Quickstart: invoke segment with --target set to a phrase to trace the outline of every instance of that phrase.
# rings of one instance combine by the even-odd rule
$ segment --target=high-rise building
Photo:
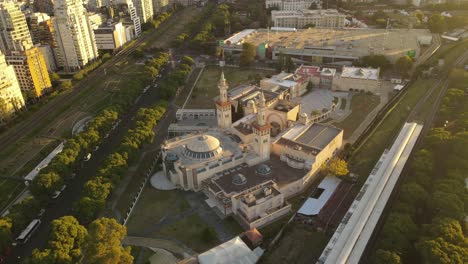
[[[41,96],[52,87],[45,59],[38,47],[34,47],[25,51],[12,51],[5,57],[8,64],[13,66],[20,87],[24,94],[29,98],[36,98]]]
[[[54,26],[55,38],[57,45],[55,52],[58,66],[69,72],[78,70],[90,62],[98,57],[98,52],[94,38],[94,35],[90,21],[89,21],[87,12],[83,5],[83,2],[79,0],[56,0],[54,4],[54,13],[55,17],[53,20]]]
[[[321,5],[322,0],[266,0],[265,3],[266,8],[276,8],[279,10],[293,11],[310,9],[309,8],[313,5],[314,5],[318,8],[319,8],[323,5]],[[325,8],[327,8],[326,5]]]
[[[148,22],[153,16],[153,1],[151,0],[133,0],[134,5],[141,22],[144,23]]]
[[[13,66],[7,64],[4,56],[0,51],[0,122],[4,122],[15,112],[23,108],[25,104],[24,99],[22,94],[14,71]]]
[[[103,24],[98,28],[94,30],[97,48],[100,50],[108,50],[112,51],[120,48],[127,42],[126,35],[126,31],[121,21],[117,23],[113,23]]]
[[[18,4],[17,4],[12,1],[0,2],[0,29],[1,35],[0,48],[4,54],[8,51],[22,51],[31,48],[33,44],[27,24],[25,17],[20,8]]]

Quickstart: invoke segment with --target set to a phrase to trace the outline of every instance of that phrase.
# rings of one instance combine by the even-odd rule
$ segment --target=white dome
[[[218,139],[212,136],[207,135],[203,135],[194,139],[187,144],[187,148],[192,151],[195,152],[207,152],[216,150],[220,145],[220,143]]]
[[[203,135],[195,138],[190,141],[186,146],[186,153],[185,151],[186,156],[197,159],[203,159],[210,158],[222,152],[221,151],[220,143],[218,139],[212,136],[208,135]]]

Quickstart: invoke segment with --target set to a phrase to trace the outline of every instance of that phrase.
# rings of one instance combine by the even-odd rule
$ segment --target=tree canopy
[[[242,52],[240,56],[240,66],[245,67],[250,66],[254,63],[256,54],[256,49],[254,45],[250,43],[246,42],[242,44]]]
[[[115,219],[105,218],[100,218],[91,223],[88,228],[88,235],[86,241],[86,263],[93,264],[112,264],[116,263],[125,264],[129,264],[133,263],[133,258],[130,252],[130,247],[123,248],[121,244],[123,239],[126,235],[126,228],[115,221]]]
[[[345,176],[349,173],[348,166],[346,161],[342,159],[334,157],[328,162],[322,165],[321,169],[323,173],[324,173],[328,175],[341,176]]]

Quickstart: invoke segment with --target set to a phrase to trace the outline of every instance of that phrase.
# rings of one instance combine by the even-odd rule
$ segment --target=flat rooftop
[[[308,28],[310,29],[288,30],[282,30],[276,31],[264,29],[250,30],[242,31],[242,34],[239,33],[235,35],[243,38],[229,38],[224,41],[224,47],[228,47],[241,49],[243,42],[248,42],[258,46],[263,43],[267,43],[277,49],[301,50],[305,52],[313,53],[319,55],[325,55],[346,56],[354,58],[370,54],[371,52],[396,56],[404,52],[415,51],[419,51],[419,47],[418,38],[425,36],[432,36],[428,30],[422,29],[391,29],[387,31],[386,29],[354,28],[339,29],[337,28]]]
[[[345,66],[342,70],[341,77],[344,78],[362,79],[373,80],[378,80],[379,78],[379,69],[369,68],[353,67],[349,67]]]
[[[328,126],[323,125],[318,123],[315,123],[297,138],[296,137],[295,141],[318,149],[322,149],[328,145],[341,131],[340,129],[334,127]]]
[[[212,179],[210,186],[215,185],[212,189],[215,190],[222,190],[227,194],[234,193],[238,193],[256,186],[263,183],[273,180],[280,186],[297,180],[303,177],[308,171],[293,168],[289,166],[285,162],[281,161],[279,157],[274,154],[270,155],[270,160],[254,166],[248,167],[246,165],[237,167],[218,173],[218,176]],[[242,174],[247,179],[245,183],[241,185],[237,185],[233,183],[233,177],[238,174]],[[266,165],[272,170],[269,174],[263,175],[257,173],[257,167],[263,164]]]

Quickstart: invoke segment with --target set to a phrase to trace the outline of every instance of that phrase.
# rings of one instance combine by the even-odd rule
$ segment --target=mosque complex
[[[222,72],[218,83],[219,97],[215,99],[217,126],[198,130],[166,140],[161,147],[164,175],[177,187],[186,191],[202,192],[207,196],[206,203],[222,217],[232,215],[246,229],[262,227],[289,213],[292,209],[287,199],[304,191],[314,179],[320,167],[337,153],[342,146],[343,130],[329,125],[312,122],[306,113],[301,113],[301,104],[290,100],[292,91],[244,86],[228,91],[228,85]],[[242,105],[242,117],[233,123],[232,108],[238,108]]]

